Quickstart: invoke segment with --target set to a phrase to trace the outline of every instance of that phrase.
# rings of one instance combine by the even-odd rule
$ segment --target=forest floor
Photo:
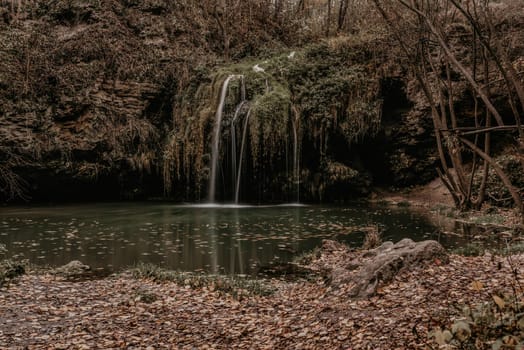
[[[461,306],[492,300],[493,295],[512,294],[514,290],[522,296],[524,280],[524,255],[502,257],[486,254],[478,257],[451,255],[449,265],[437,261],[402,272],[389,284],[379,289],[376,296],[363,300],[354,300],[348,297],[349,286],[330,287],[320,279],[314,281],[298,280],[292,282],[269,280],[276,292],[268,296],[247,295],[240,298],[208,288],[193,288],[171,282],[157,282],[147,279],[136,279],[129,272],[111,276],[103,279],[71,282],[49,274],[30,274],[22,276],[0,289],[0,348],[41,349],[139,348],[144,349],[174,348],[187,349],[234,348],[257,349],[427,349],[428,331],[439,325],[448,325],[460,315]]]
[[[443,206],[452,207],[454,206],[453,200],[448,190],[439,178],[436,179],[425,185],[402,191],[379,191],[373,200],[379,200],[386,201],[393,204],[404,203],[409,203],[410,205],[424,207],[428,208],[433,206],[436,204]]]
[[[332,287],[321,278],[288,280],[272,279],[259,281],[275,291],[270,295],[228,294],[209,287],[196,288],[178,283],[134,277],[130,271],[99,279],[72,281],[44,272],[30,273],[17,278],[0,288],[0,349],[102,349],[119,348],[142,349],[230,349],[234,348],[249,349],[435,349],[439,346],[427,334],[438,327],[450,328],[453,321],[462,318],[462,307],[490,303],[495,308],[494,296],[516,296],[524,303],[524,254],[502,256],[486,253],[482,256],[468,257],[451,254],[449,264],[437,260],[399,273],[392,282],[378,289],[378,294],[368,299],[357,300],[349,297],[350,285]],[[375,200],[401,205],[406,201],[410,206],[430,209],[436,205],[452,208],[452,203],[439,183],[432,184],[401,194],[380,193]],[[490,345],[480,342],[479,349],[491,349]]]

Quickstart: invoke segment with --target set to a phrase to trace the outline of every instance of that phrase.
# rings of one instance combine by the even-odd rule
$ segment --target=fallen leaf
[[[480,281],[473,281],[471,284],[471,289],[475,291],[480,291],[482,290],[484,286],[482,282]]]
[[[501,310],[505,307],[505,301],[503,299],[496,295],[492,295],[492,297],[494,301]]]

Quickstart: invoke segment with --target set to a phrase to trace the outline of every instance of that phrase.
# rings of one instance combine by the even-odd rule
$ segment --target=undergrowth
[[[378,225],[372,225],[370,226],[365,228],[365,232],[366,232],[362,246],[362,249],[366,250],[373,249],[379,247],[382,243],[382,239],[380,229]]]
[[[439,349],[489,349],[498,350],[505,349],[524,350],[524,288],[520,280],[521,266],[516,266],[509,254],[506,259],[513,273],[510,291],[491,291],[487,299],[459,307],[459,316],[451,320],[446,324],[441,325],[428,333],[429,343],[430,348],[436,348],[431,345],[437,345]],[[485,292],[485,287],[481,281],[473,281],[470,288],[478,292]]]
[[[271,295],[275,291],[272,287],[266,284],[262,281],[248,278],[227,276],[223,275],[203,274],[188,272],[184,272],[165,269],[153,264],[147,263],[140,263],[130,270],[134,278],[141,279],[150,279],[157,282],[164,282],[166,281],[173,282],[181,286],[188,286],[194,289],[205,288],[223,293],[229,294],[236,298],[240,299],[245,296],[250,296],[254,295],[263,296]]]
[[[491,294],[491,300],[486,300],[473,305],[465,305],[461,311],[461,316],[445,327],[435,329],[429,333],[430,342],[437,344],[439,349],[491,349],[495,350],[504,349],[511,349],[520,350],[524,349],[524,303],[522,300],[523,294],[501,295]],[[478,288],[483,288],[479,283]]]
[[[4,245],[0,244],[0,287],[7,283],[11,280],[25,273],[25,269],[23,265],[11,259],[6,259],[7,251]]]
[[[298,255],[293,258],[293,263],[301,265],[308,265],[310,264],[315,260],[321,257],[321,251],[320,247],[315,247],[314,249],[307,251],[304,252]]]

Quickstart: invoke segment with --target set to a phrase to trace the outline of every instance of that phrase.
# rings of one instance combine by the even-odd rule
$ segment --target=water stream
[[[246,103],[245,97],[237,107],[233,116],[230,127],[231,139],[231,161],[232,165],[231,167],[232,183],[235,187],[237,176],[237,152],[236,148],[237,144],[236,135],[236,123],[241,114],[242,108]],[[239,203],[236,200],[235,203]]]
[[[296,202],[299,203],[300,201],[300,169],[299,150],[298,127],[298,118],[293,120],[293,159],[292,180],[296,188]]]
[[[0,242],[6,245],[10,255],[41,265],[58,266],[77,259],[97,269],[108,272],[120,270],[140,262],[151,262],[173,269],[231,274],[251,274],[268,265],[290,261],[293,257],[320,245],[323,239],[337,239],[358,247],[362,243],[363,235],[362,226],[377,225],[382,231],[385,239],[398,240],[406,236],[415,239],[438,238],[444,245],[451,246],[458,242],[455,236],[439,237],[435,235],[437,228],[423,215],[403,208],[395,209],[357,205],[348,207],[291,205],[285,206],[259,206],[207,204],[199,205],[181,205],[146,203],[107,203],[56,207],[0,208]]]
[[[241,180],[242,170],[242,165],[244,161],[244,155],[246,143],[247,135],[247,131],[249,124],[249,118],[251,113],[251,109],[249,109],[246,115],[242,135],[240,153],[239,158],[238,171],[236,179],[235,190],[234,203],[238,204],[239,200]]]
[[[219,101],[215,115],[215,122],[212,137],[210,172],[208,188],[208,203],[216,203],[231,200],[236,204],[240,204],[240,188],[242,184],[242,172],[246,170],[245,163],[249,152],[247,140],[249,129],[249,121],[252,109],[256,102],[247,100],[245,79],[243,75],[229,75],[223,82],[220,92]],[[288,146],[285,150],[286,158],[285,162],[286,174],[291,184],[291,190],[287,197],[299,204],[300,200],[300,162],[299,115],[290,121],[292,125],[289,137],[292,141],[292,165],[290,170],[287,153]],[[238,96],[228,96],[230,83],[234,80],[240,80]],[[224,125],[229,125],[229,140],[220,141],[224,136],[222,130]],[[227,146],[229,141],[229,150],[221,150],[221,143]],[[220,182],[222,191],[217,195],[217,187]],[[269,84],[266,80],[266,94],[270,91]],[[237,132],[242,134],[239,146]],[[226,176],[229,172],[231,177],[230,183]],[[229,154],[229,159],[220,155]],[[231,101],[236,105],[233,111]],[[260,155],[251,154],[254,158]],[[252,118],[257,116],[253,114]],[[240,147],[240,152],[237,152]]]
[[[240,76],[234,75],[229,75],[225,80],[222,86],[219,104],[216,111],[215,118],[215,124],[213,132],[212,140],[211,163],[211,171],[209,183],[209,187],[208,198],[211,203],[215,202],[216,187],[218,167],[219,154],[220,148],[219,150],[221,135],[222,123],[222,119],[224,110],[225,102],[227,96],[228,88],[230,81],[239,77]]]

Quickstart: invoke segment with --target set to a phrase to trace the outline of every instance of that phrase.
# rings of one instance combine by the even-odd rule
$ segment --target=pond
[[[323,239],[336,239],[357,247],[362,243],[364,234],[363,227],[377,224],[384,238],[396,241],[407,236],[415,240],[438,239],[446,246],[454,245],[453,237],[437,237],[438,230],[425,215],[403,208],[393,208],[357,204],[349,206],[303,206],[299,205],[261,206],[251,206],[175,205],[163,203],[105,203],[32,208],[9,207],[0,209],[0,243],[5,244],[11,257],[26,259],[35,265],[58,266],[73,260],[79,260],[96,270],[107,273],[124,269],[140,262],[151,262],[167,268],[185,271],[201,271],[226,274],[252,274],[262,267],[291,261],[295,256],[319,246]]]

